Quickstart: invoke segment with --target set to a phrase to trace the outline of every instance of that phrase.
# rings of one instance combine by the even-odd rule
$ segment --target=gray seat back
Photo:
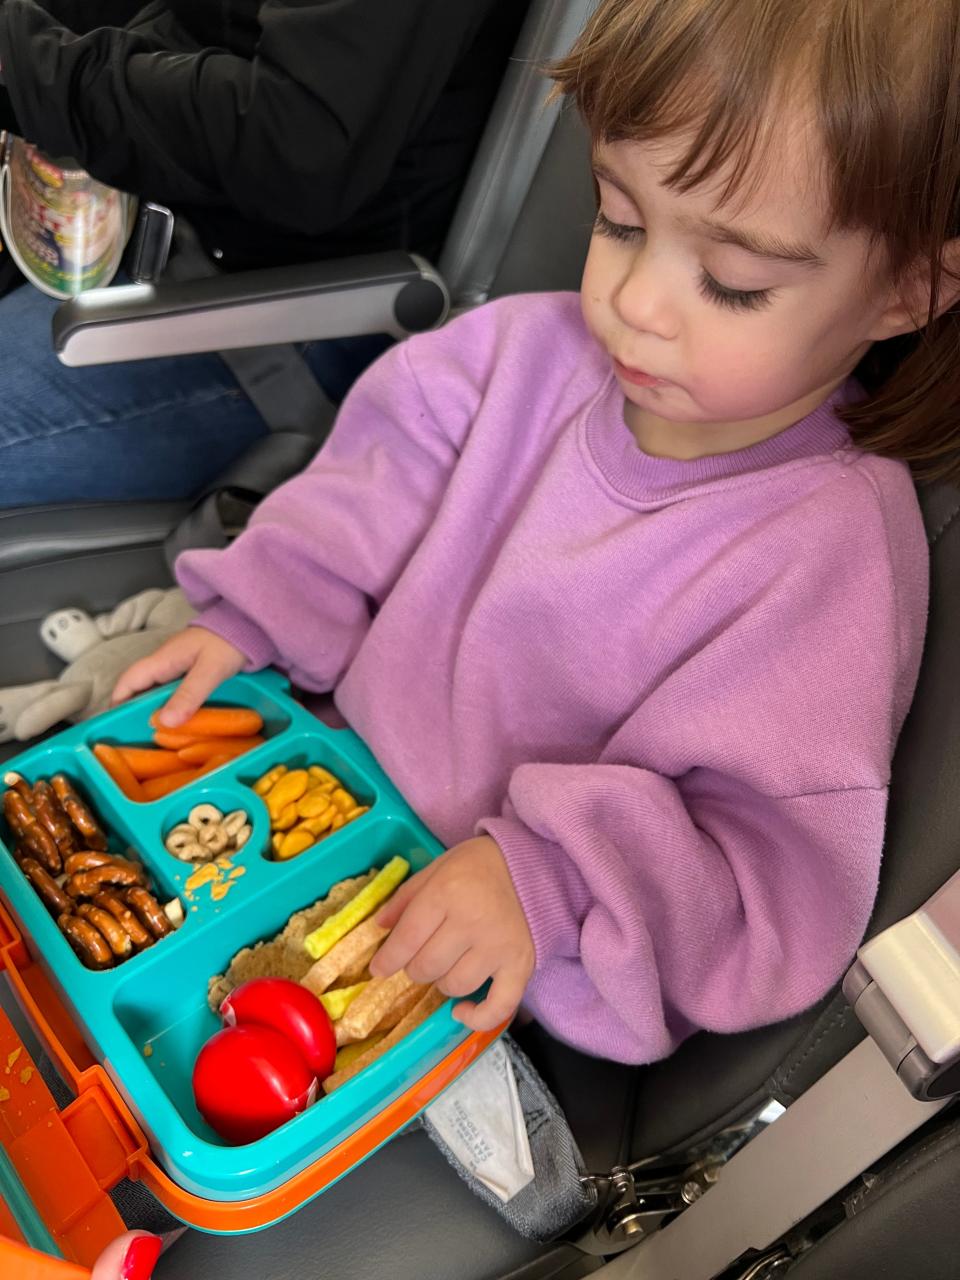
[[[540,195],[547,184],[551,192],[571,186],[581,204],[588,173],[574,162],[570,149],[581,145],[582,134],[566,120],[558,131],[557,122],[567,115],[559,102],[548,103],[549,84],[542,72],[546,64],[567,51],[596,5],[596,0],[533,0],[450,228],[438,267],[449,288],[454,309],[477,305],[495,294],[560,287],[575,287],[585,243],[583,236],[574,234],[555,239],[554,224],[564,223],[569,231],[573,219],[556,218],[556,209],[568,205],[565,197],[542,218],[535,213],[544,206]],[[516,254],[525,249],[519,270]],[[507,270],[509,285],[500,277]],[[531,221],[537,229],[530,238]]]

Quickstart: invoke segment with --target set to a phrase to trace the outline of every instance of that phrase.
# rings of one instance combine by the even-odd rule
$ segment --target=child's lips
[[[618,360],[614,359],[613,363],[617,376],[634,385],[646,388],[655,388],[669,385],[667,381],[650,374],[643,370],[635,369],[623,364]]]

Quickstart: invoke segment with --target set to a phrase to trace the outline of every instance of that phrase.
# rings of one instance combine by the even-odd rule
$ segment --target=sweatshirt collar
[[[649,455],[639,447],[623,419],[623,396],[612,373],[583,419],[583,436],[589,457],[611,487],[628,499],[643,502],[687,496],[692,488],[822,455],[829,455],[852,447],[848,430],[837,415],[837,409],[857,397],[859,389],[853,379],[842,385],[822,404],[803,419],[766,440],[737,451],[682,461]]]

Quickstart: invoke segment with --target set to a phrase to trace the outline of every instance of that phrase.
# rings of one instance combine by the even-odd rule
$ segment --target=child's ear
[[[924,263],[906,276],[892,291],[890,302],[880,316],[874,341],[917,331],[927,324],[930,306],[931,276],[929,264]],[[938,296],[935,313],[938,317],[960,301],[960,238],[947,242],[942,257],[942,269],[938,287]]]

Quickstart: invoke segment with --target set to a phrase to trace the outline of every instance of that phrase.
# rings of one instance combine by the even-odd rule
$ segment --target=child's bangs
[[[790,48],[791,23],[782,17],[793,5],[753,5],[740,0],[721,0],[706,7],[701,0],[622,0],[605,6],[589,24],[571,54],[550,68],[558,89],[575,100],[595,141],[654,141],[670,137],[690,140],[666,180],[680,190],[689,190],[722,175],[721,201],[748,194],[754,177],[761,175],[763,153],[772,141],[771,123],[799,67],[800,51]],[[762,10],[763,33],[757,31],[758,9]]]
[[[721,202],[748,197],[763,174],[768,148],[799,146],[799,137],[783,133],[787,109],[807,111],[823,147],[819,157],[834,225],[865,228],[887,244],[894,264],[908,261],[919,240],[894,195],[898,187],[919,190],[930,180],[915,170],[931,152],[925,134],[938,125],[929,107],[939,69],[911,56],[915,49],[948,49],[952,43],[933,18],[902,0],[608,0],[599,6],[571,53],[550,69],[559,91],[574,98],[592,135],[598,141],[678,139],[689,140],[667,180],[683,192],[716,178]]]

